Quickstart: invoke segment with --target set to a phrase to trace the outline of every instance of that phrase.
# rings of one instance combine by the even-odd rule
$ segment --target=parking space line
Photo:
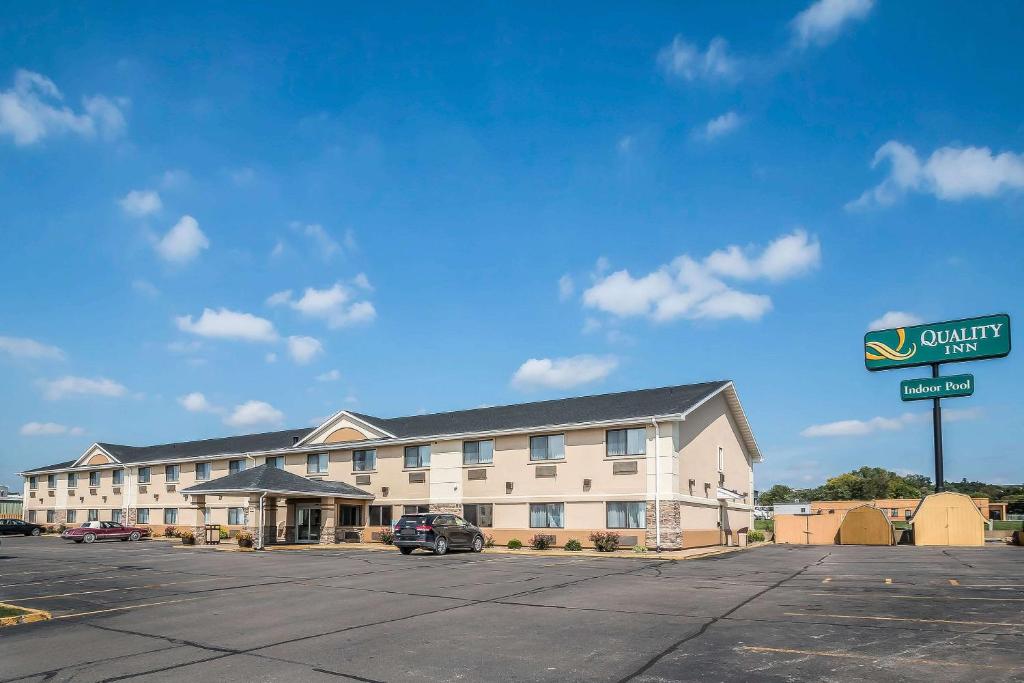
[[[922,619],[905,617],[883,616],[858,615],[803,613],[784,612],[784,616],[794,616],[820,618],[854,619],[924,623],[931,623],[986,626],[999,626],[1024,627],[1024,623],[996,622],[956,620],[934,619]]]
[[[58,615],[52,617],[53,620],[93,615],[98,614],[142,608],[195,601],[203,599],[202,597],[195,597],[193,598],[188,598],[126,606],[74,613]]]
[[[892,578],[885,577],[884,582],[887,585],[891,585],[893,581]]]
[[[215,581],[231,577],[213,577],[204,579],[133,586],[120,587],[85,591],[79,591],[61,594],[56,594],[13,599],[4,599],[6,602],[17,603],[29,601],[42,600],[93,594],[144,589],[160,588],[170,586]]]
[[[1024,602],[1024,598],[984,597],[962,596],[947,596],[935,595],[927,596],[886,594],[886,599],[907,599],[930,600],[953,600],[976,601],[1013,602]],[[812,596],[822,596],[861,599],[863,594],[843,594],[836,592],[829,592],[827,593],[813,593]]]
[[[753,646],[741,646],[736,649],[760,653],[768,653],[791,654],[805,656],[815,656],[878,661],[886,658],[886,655],[875,656],[863,654],[838,651],[821,651]],[[901,658],[897,661],[901,664],[962,667],[1004,670],[1014,670],[1022,667],[1005,667],[967,662],[906,658]]]
[[[829,577],[825,577],[822,581],[823,584],[826,584],[831,582],[832,581],[832,577],[830,575]]]
[[[953,586],[958,586],[960,585],[958,580],[956,579],[948,579],[949,584]]]

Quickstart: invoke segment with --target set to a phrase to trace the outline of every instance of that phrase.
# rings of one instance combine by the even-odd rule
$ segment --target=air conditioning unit
[[[590,491],[592,484],[592,480],[590,479],[584,479],[583,482],[583,490],[586,491]]]
[[[96,488],[92,488],[89,490],[89,494],[93,496],[97,495],[98,491]]]
[[[74,497],[76,494],[76,490],[74,489],[72,489],[67,492],[69,497]]]
[[[148,489],[146,485],[139,485],[139,493],[146,493]]]
[[[175,492],[176,490],[176,485],[172,484],[170,484],[166,486],[167,492]]]
[[[113,490],[113,494],[117,495],[120,494],[121,494],[121,487],[114,487]]]
[[[506,494],[511,494],[513,491],[514,487],[514,483],[510,481],[507,481],[505,486],[506,490]]]
[[[55,497],[55,491],[51,490],[49,490],[48,493],[48,497]]]
[[[389,493],[389,487],[382,487],[382,497],[388,497]]]
[[[30,498],[35,498],[36,496],[36,492],[34,491],[30,491]]]

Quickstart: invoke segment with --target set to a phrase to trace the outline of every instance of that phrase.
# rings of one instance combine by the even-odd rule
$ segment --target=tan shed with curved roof
[[[929,546],[983,546],[985,541],[985,519],[972,499],[968,495],[951,492],[942,492],[926,496],[918,505],[911,520],[915,545]]]
[[[882,510],[870,505],[864,505],[848,510],[840,525],[837,536],[837,543],[845,545],[894,545],[894,535],[892,525]]]

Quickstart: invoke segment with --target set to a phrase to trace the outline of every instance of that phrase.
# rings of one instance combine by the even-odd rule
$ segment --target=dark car
[[[124,541],[137,541],[149,534],[148,528],[125,526],[119,523],[103,521],[90,521],[79,527],[70,528],[62,533],[62,538],[79,543],[92,543],[98,540],[109,540],[114,539]]]
[[[44,530],[43,526],[18,519],[7,518],[9,519],[0,519],[0,535],[7,535],[14,534],[28,536],[38,536],[42,534]]]
[[[403,554],[410,554],[414,549],[419,548],[430,550],[438,555],[443,555],[450,549],[467,549],[480,553],[484,545],[484,537],[481,529],[454,514],[442,513],[419,514],[403,515],[395,525],[393,542]]]

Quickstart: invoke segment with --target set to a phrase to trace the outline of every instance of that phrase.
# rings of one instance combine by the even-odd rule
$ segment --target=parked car
[[[115,539],[125,541],[137,541],[149,534],[149,530],[145,528],[125,526],[119,523],[103,521],[90,521],[79,527],[70,528],[63,532],[62,538],[79,543],[93,543],[93,541]]]
[[[443,555],[450,549],[469,549],[475,552],[481,552],[484,545],[484,536],[480,528],[453,514],[441,513],[403,515],[395,525],[393,542],[403,554],[409,555],[416,547],[430,550],[438,555]]]
[[[17,519],[10,518],[6,519],[0,519],[0,535],[7,535],[14,534],[28,536],[38,536],[44,532],[44,526]]]

